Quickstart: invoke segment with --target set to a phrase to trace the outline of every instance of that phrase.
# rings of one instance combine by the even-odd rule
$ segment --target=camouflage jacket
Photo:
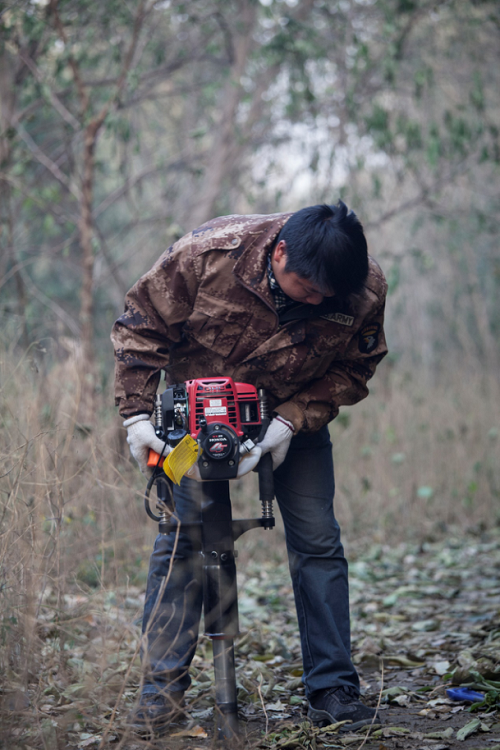
[[[112,334],[116,363],[116,402],[123,418],[142,412],[152,413],[161,370],[165,370],[167,383],[176,383],[198,377],[231,376],[235,381],[247,382],[266,389],[271,408],[293,423],[296,431],[315,431],[335,417],[341,405],[355,404],[369,394],[366,384],[387,351],[383,330],[383,313],[387,286],[380,267],[371,259],[369,275],[362,292],[340,302],[333,297],[316,306],[300,305],[304,317],[286,320],[280,324],[267,276],[267,257],[280,230],[291,214],[220,217],[207,223],[180,239],[161,256],[152,269],[137,282],[127,295],[125,312],[115,323]]]

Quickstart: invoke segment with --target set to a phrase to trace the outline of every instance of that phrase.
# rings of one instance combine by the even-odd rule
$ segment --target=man
[[[260,449],[272,454],[277,502],[283,517],[300,633],[309,718],[317,723],[351,720],[350,729],[372,723],[376,712],[359,701],[359,679],[351,659],[347,567],[333,510],[334,482],[331,444],[327,425],[338,413],[340,406],[357,403],[369,393],[366,384],[387,351],[383,330],[383,314],[387,286],[380,268],[368,255],[363,229],[355,214],[340,201],[336,206],[312,206],[291,214],[220,217],[191,232],[169,248],[127,295],[125,313],[117,320],[112,335],[116,356],[116,401],[124,421],[131,450],[144,472],[150,447],[160,453],[163,446],[149,420],[162,368],[169,384],[199,377],[227,376],[265,388],[273,417]],[[200,567],[187,535],[181,532],[175,548],[174,534],[157,538],[150,565],[143,626],[146,639],[143,655],[145,682],[134,724],[161,728],[174,716],[190,683],[188,669],[195,650],[201,609]],[[197,518],[198,483],[185,477],[175,491],[176,512],[185,523]]]

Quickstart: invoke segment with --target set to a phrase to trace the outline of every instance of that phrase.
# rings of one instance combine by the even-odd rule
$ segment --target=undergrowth
[[[28,687],[41,701],[50,699],[51,690],[74,696],[77,714],[68,713],[68,721],[79,722],[78,716],[113,705],[110,696],[133,690],[140,680],[137,627],[150,552],[156,529],[143,510],[144,479],[132,463],[120,420],[112,408],[111,394],[95,396],[93,422],[81,421],[82,373],[75,368],[60,367],[44,375],[33,370],[29,355],[17,356],[5,351],[0,354],[1,385],[0,400],[0,667],[3,707],[24,711]],[[500,468],[497,459],[500,430],[499,399],[484,398],[480,383],[463,382],[459,377],[450,385],[426,390],[395,375],[390,384],[375,385],[370,399],[344,412],[331,426],[337,482],[336,510],[351,554],[364,544],[445,538],[451,530],[464,529],[480,535],[482,529],[500,523]],[[239,541],[239,565],[259,560],[278,565],[285,561],[283,531],[280,522],[274,532],[251,531]],[[255,475],[234,482],[232,493],[235,517],[259,515]],[[106,650],[108,618],[101,616],[110,605],[122,612],[119,639],[114,632]],[[81,661],[78,649],[90,638],[95,638],[97,667]],[[50,737],[50,726],[36,730]],[[79,611],[79,596],[86,606]]]

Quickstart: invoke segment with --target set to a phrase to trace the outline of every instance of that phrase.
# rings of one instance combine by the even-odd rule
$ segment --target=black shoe
[[[378,723],[378,716],[375,709],[367,707],[360,701],[358,692],[352,687],[339,686],[315,692],[309,702],[308,719],[318,726],[322,727],[342,721],[348,721],[352,723],[344,725],[340,731],[352,731],[367,725]]]
[[[160,732],[166,728],[170,723],[184,714],[182,708],[184,703],[183,698],[183,692],[171,692],[165,691],[161,693],[150,693],[142,694],[138,704],[129,717],[129,725],[136,731],[145,733]]]

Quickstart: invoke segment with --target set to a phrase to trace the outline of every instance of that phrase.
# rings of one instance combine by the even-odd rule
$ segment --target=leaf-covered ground
[[[363,748],[367,750],[472,748],[500,749],[500,533],[493,531],[485,535],[456,538],[420,545],[377,546],[349,550],[354,659],[359,669],[366,703],[380,706],[381,725],[367,732],[349,733],[344,727],[312,728],[305,719],[300,654],[291,586],[286,567],[260,563],[241,566],[239,577],[240,636],[236,644],[241,730],[246,748]],[[29,691],[9,689],[2,694],[2,746],[14,750],[110,747],[133,750],[150,746],[170,750],[202,750],[214,742],[211,652],[209,639],[202,638],[193,666],[193,685],[187,696],[188,715],[161,738],[139,739],[128,730],[126,720],[140,681],[138,650],[142,592],[137,588],[121,588],[93,593],[78,591],[65,597],[64,615],[55,607],[54,593],[48,590],[38,615]],[[452,686],[472,686],[486,695],[483,705],[473,706],[448,699],[446,689]]]

